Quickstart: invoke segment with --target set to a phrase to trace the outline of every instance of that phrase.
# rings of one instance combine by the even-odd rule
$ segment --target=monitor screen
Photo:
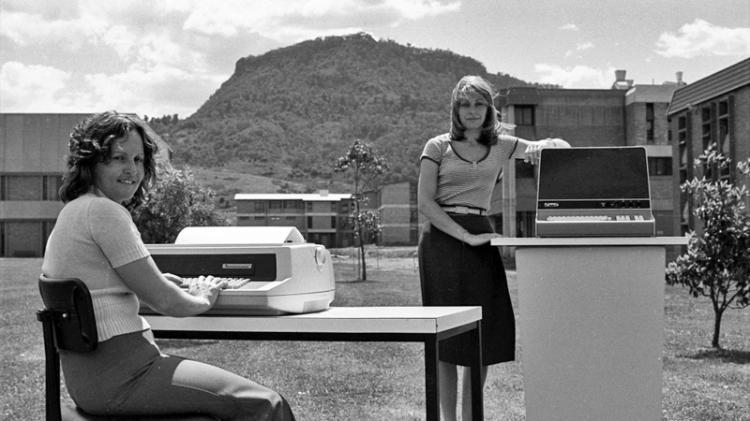
[[[604,200],[627,199],[649,199],[649,184],[647,162],[645,149],[641,147],[598,147],[594,148],[578,148],[546,149],[542,151],[540,166],[538,200]]]

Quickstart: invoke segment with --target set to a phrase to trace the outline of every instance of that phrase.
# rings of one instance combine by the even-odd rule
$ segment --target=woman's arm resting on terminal
[[[114,269],[130,289],[134,291],[136,295],[154,309],[166,315],[176,317],[192,316],[205,312],[213,306],[224,283],[216,281],[213,277],[208,277],[204,288],[198,290],[192,294],[183,290],[172,280],[167,279],[159,270],[151,256],[147,256]]]
[[[422,159],[420,165],[420,169],[418,185],[418,204],[419,210],[429,221],[434,227],[459,240],[473,246],[482,245],[501,235],[493,233],[487,233],[475,235],[470,233],[456,222],[449,216],[442,209],[434,200],[437,187],[438,164],[428,159]]]
[[[519,144],[512,156],[511,159],[522,159],[535,165],[539,162],[541,150],[547,148],[570,148],[571,146],[567,141],[557,138],[548,138],[536,141],[532,141],[513,136],[503,134],[499,136],[502,140],[506,137],[517,139]]]

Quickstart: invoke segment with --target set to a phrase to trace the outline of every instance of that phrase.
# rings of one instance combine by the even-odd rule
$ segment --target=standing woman
[[[60,194],[65,203],[47,243],[42,269],[43,274],[51,278],[78,278],[86,284],[91,293],[99,342],[95,351],[84,353],[61,351],[61,364],[69,393],[79,409],[94,415],[202,414],[225,421],[288,421],[295,420],[287,402],[276,392],[233,373],[199,362],[162,354],[155,343],[148,322],[138,315],[139,298],[163,314],[180,317],[200,314],[212,307],[223,284],[208,275],[198,288],[187,293],[176,285],[182,282],[178,277],[160,272],[145,246],[127,208],[140,205],[154,176],[156,144],[147,134],[143,124],[124,114],[105,112],[92,116],[74,128],[69,140],[69,154]]]
[[[503,264],[498,250],[489,244],[490,240],[501,235],[495,233],[487,215],[493,190],[503,168],[519,157],[536,164],[541,149],[548,147],[570,147],[568,143],[560,139],[549,139],[533,142],[505,134],[506,128],[497,122],[492,87],[479,76],[466,76],[458,82],[452,93],[450,132],[433,138],[426,142],[421,158],[418,191],[419,210],[427,219],[419,244],[419,264],[423,306],[462,306],[473,305],[482,307],[482,354],[481,385],[485,383],[488,365],[515,360],[515,321]],[[471,420],[471,397],[469,359],[472,344],[457,337],[440,343],[439,384],[442,420],[455,421],[457,398],[457,365],[464,366],[462,420]]]

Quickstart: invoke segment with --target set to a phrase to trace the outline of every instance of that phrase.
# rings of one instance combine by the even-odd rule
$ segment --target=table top
[[[235,332],[310,332],[343,333],[423,333],[431,334],[438,333],[457,327],[463,326],[481,319],[481,307],[475,306],[425,307],[421,306],[396,306],[392,307],[333,307],[320,312],[274,316],[200,316],[179,318],[153,315],[144,316],[154,331]]]
[[[557,238],[549,237],[542,238],[534,237],[520,237],[516,238],[506,237],[496,238],[492,239],[490,244],[494,246],[529,247],[541,247],[550,246],[557,247],[566,246],[570,247],[585,246],[655,246],[678,245],[686,245],[688,241],[688,237],[675,237],[658,236],[654,237],[561,237]]]

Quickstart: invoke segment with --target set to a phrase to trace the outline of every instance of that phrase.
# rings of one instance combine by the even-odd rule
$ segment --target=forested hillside
[[[499,89],[529,84],[505,74],[488,74],[485,67],[476,60],[443,50],[433,50],[401,45],[389,40],[377,41],[365,33],[346,36],[319,38],[269,52],[257,57],[251,56],[239,59],[233,75],[189,118],[154,127],[173,147],[176,161],[207,168],[230,167],[276,179],[300,182],[312,188],[333,177],[332,165],[335,158],[342,155],[355,138],[366,140],[391,163],[388,181],[416,180],[419,154],[424,143],[428,138],[448,130],[450,91],[460,77],[469,74],[483,75]]]

